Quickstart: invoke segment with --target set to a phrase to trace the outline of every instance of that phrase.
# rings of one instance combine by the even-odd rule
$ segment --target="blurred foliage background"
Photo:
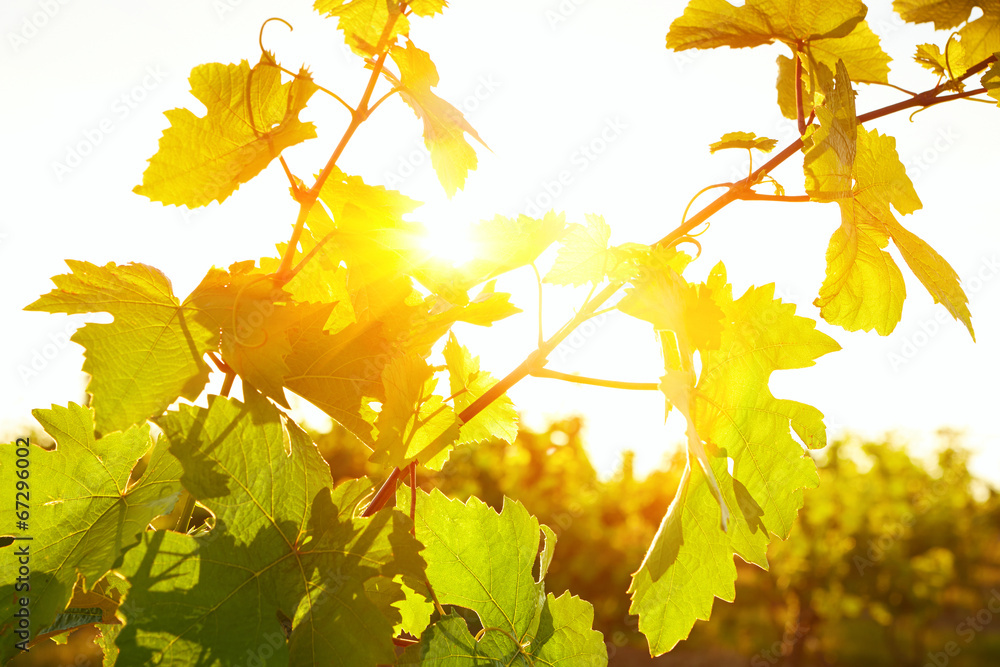
[[[520,501],[559,536],[547,582],[553,594],[569,590],[595,605],[595,627],[604,633],[612,665],[715,665],[788,666],[849,665],[917,667],[1000,665],[1000,492],[970,476],[960,434],[942,431],[936,465],[923,465],[896,442],[836,441],[816,454],[822,484],[805,493],[805,506],[788,542],[775,541],[769,549],[770,572],[737,561],[736,603],[715,602],[710,622],[698,622],[690,638],[666,655],[651,661],[635,617],[629,617],[627,588],[676,492],[685,459],[681,451],[665,462],[662,470],[636,480],[628,455],[613,478],[602,482],[588,459],[581,438],[581,419],[553,422],[545,432],[522,431],[513,446],[498,441],[457,449],[441,473],[420,472],[418,484],[464,499],[474,493],[499,511],[505,495]],[[368,450],[336,424],[331,432],[313,435],[337,480],[367,475],[378,481],[384,473],[367,462]],[[85,628],[63,646],[46,642],[13,663],[22,666],[101,664]]]

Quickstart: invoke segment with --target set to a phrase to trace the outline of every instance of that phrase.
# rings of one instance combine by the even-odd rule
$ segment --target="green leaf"
[[[771,152],[778,142],[776,140],[764,137],[756,137],[755,133],[739,132],[732,132],[724,134],[719,141],[709,145],[710,151],[713,154],[719,150],[734,148],[747,149],[756,149],[766,153]]]
[[[190,76],[191,92],[208,110],[202,118],[184,108],[165,112],[171,126],[163,132],[157,153],[150,159],[141,184],[134,191],[155,201],[195,208],[215,200],[222,202],[242,184],[253,178],[286,148],[316,136],[315,126],[309,122],[300,122],[298,116],[317,87],[304,69],[291,82],[281,83],[281,71],[268,53],[252,70],[245,59],[239,65],[214,63],[197,66]]]
[[[921,240],[901,227],[890,210],[890,205],[903,214],[911,213],[922,205],[895,150],[895,139],[860,127],[857,131],[857,154],[853,170],[854,186],[849,197],[836,200],[841,210],[842,224],[834,234],[827,251],[827,274],[815,304],[820,307],[823,318],[848,330],[875,330],[882,335],[888,335],[899,321],[906,292],[901,272],[885,249],[891,237],[900,249],[907,263],[938,303],[942,303],[956,319],[962,322],[974,338],[966,296],[959,283],[958,277],[948,263]]]
[[[385,388],[385,398],[376,423],[378,434],[371,459],[385,466],[403,467],[415,460],[434,469],[440,469],[459,436],[459,421],[452,407],[445,404],[443,398],[433,394],[437,384],[432,368],[424,361],[412,354],[393,359],[382,372],[382,383]]]
[[[24,309],[57,313],[107,312],[115,317],[110,324],[88,323],[70,338],[84,347],[87,355],[82,369],[92,377],[87,390],[92,394],[98,433],[125,429],[163,411],[179,397],[194,401],[207,381],[209,369],[202,356],[219,345],[219,332],[201,323],[197,309],[192,306],[190,298],[181,305],[173,294],[169,280],[158,269],[142,264],[96,266],[88,262],[66,260],[73,273],[53,277],[56,288]]]
[[[366,594],[365,582],[375,577],[422,577],[422,564],[406,517],[390,509],[368,520],[352,518],[358,495],[369,485],[355,481],[332,489],[329,468],[307,436],[259,395],[250,391],[245,402],[210,396],[208,408],[184,406],[158,420],[184,469],[183,484],[216,518],[211,530],[196,536],[167,532],[144,533],[142,543],[126,555],[121,571],[133,583],[128,599],[138,609],[157,609],[155,614],[125,612],[127,622],[117,641],[123,664],[186,664],[225,665],[245,663],[249,658],[281,664],[369,665],[393,661],[392,624]],[[292,620],[288,642],[281,618]]]
[[[408,34],[409,24],[407,17],[402,14],[397,0],[315,0],[314,9],[321,14],[338,19],[338,27],[344,34],[346,42],[353,52],[364,58],[374,56],[378,50],[380,39],[391,19],[392,25],[386,37],[388,44],[393,44],[400,34]],[[446,5],[440,0],[421,0],[418,14],[428,15]]]
[[[434,611],[434,605],[423,595],[402,583],[401,588],[405,599],[392,603],[400,612],[400,621],[394,628],[394,634],[405,632],[415,637],[419,637],[428,626]]]
[[[101,624],[96,626],[99,632],[94,639],[94,644],[103,652],[103,660],[102,665],[105,667],[113,667],[116,663],[119,652],[115,642],[123,626],[116,624]]]
[[[640,629],[648,638],[653,655],[668,651],[687,635],[696,620],[709,617],[714,596],[731,601],[735,595],[733,554],[766,568],[766,547],[772,534],[785,539],[802,500],[802,488],[817,484],[815,466],[792,436],[793,431],[809,447],[822,447],[826,440],[820,411],[803,404],[773,397],[768,386],[772,371],[811,366],[817,357],[840,348],[833,340],[816,330],[813,321],[794,315],[795,306],[773,299],[774,285],[750,289],[734,302],[721,264],[713,270],[703,290],[723,313],[719,344],[711,348],[699,347],[701,370],[695,385],[691,373],[668,368],[663,390],[679,403],[685,399],[690,440],[710,445],[698,467],[688,463],[680,490],[670,507],[640,569],[633,577],[631,612],[640,614]],[[731,512],[726,532],[720,529],[721,510],[717,495]],[[671,317],[688,316],[681,311]]]
[[[496,667],[498,661],[484,650],[480,649],[476,640],[469,631],[465,621],[460,615],[450,614],[441,618],[423,633],[419,644],[407,648],[396,664],[401,666],[414,665],[434,665],[438,667]]]
[[[169,513],[180,494],[180,467],[163,445],[155,447],[143,477],[129,485],[129,477],[138,460],[153,447],[148,424],[96,438],[93,410],[71,403],[67,406],[33,411],[33,415],[57,443],[54,452],[28,445],[30,510],[29,533],[34,539],[7,546],[3,556],[5,562],[16,563],[15,549],[26,547],[30,552],[31,600],[31,627],[33,634],[50,626],[70,601],[79,576],[83,593],[89,590],[111,570],[115,561],[138,541],[139,536],[154,517]],[[16,598],[14,576],[6,577],[0,587],[0,625],[6,638],[13,636],[9,628]],[[0,446],[0,474],[4,487],[13,490],[16,483],[15,444]],[[13,496],[0,510],[0,521],[6,530],[12,529],[17,521]],[[15,650],[13,641],[4,641],[0,661],[5,663]]]
[[[459,344],[453,333],[449,333],[449,337],[443,351],[450,378],[450,390],[454,400],[455,409],[459,414],[498,382],[490,373],[479,370],[479,357],[473,357],[467,348]],[[495,400],[470,420],[462,424],[457,444],[483,442],[493,439],[498,439],[511,444],[516,438],[518,430],[518,416],[512,400],[505,394]]]
[[[466,133],[488,149],[485,143],[459,110],[431,91],[439,82],[438,71],[428,55],[407,39],[404,47],[394,46],[389,54],[400,69],[400,78],[393,82],[401,89],[399,94],[423,122],[423,134],[426,145],[431,155],[431,161],[439,180],[450,198],[463,187],[469,171],[476,168],[478,161],[475,151],[465,138]]]
[[[487,658],[507,664],[554,664],[607,665],[606,648],[599,633],[592,630],[593,610],[590,604],[565,594],[559,598],[544,593],[544,583],[533,580],[532,571],[539,551],[540,525],[520,503],[506,499],[499,514],[473,496],[467,503],[451,500],[435,489],[429,494],[418,491],[417,538],[425,547],[428,580],[441,603],[455,605],[475,611],[485,629],[478,641],[470,635],[464,621],[458,616],[445,616],[425,632],[419,645],[408,649],[399,664],[493,664]],[[544,575],[554,542],[547,531],[540,572]]]

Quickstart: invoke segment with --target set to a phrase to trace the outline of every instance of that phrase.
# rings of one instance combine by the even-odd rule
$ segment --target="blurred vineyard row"
[[[676,490],[685,461],[679,452],[658,471],[641,480],[634,478],[630,456],[610,481],[600,481],[583,448],[579,418],[556,422],[540,433],[522,430],[514,446],[495,442],[457,449],[441,473],[421,473],[419,484],[464,499],[474,494],[499,510],[505,495],[518,500],[558,534],[558,545],[546,582],[556,595],[567,589],[595,605],[595,627],[604,633],[612,665],[798,667],[824,665],[919,667],[1000,665],[1000,493],[969,476],[968,457],[955,433],[942,433],[937,464],[929,469],[910,457],[902,445],[889,443],[835,442],[819,454],[821,486],[806,492],[805,505],[788,541],[773,543],[769,550],[770,572],[737,561],[736,603],[715,602],[710,622],[699,622],[688,640],[658,660],[650,660],[635,617],[628,616],[628,586]],[[338,426],[327,434],[313,434],[336,480],[368,475],[377,480],[384,472],[367,464],[367,449]],[[99,650],[89,641],[93,632],[83,628],[65,646],[45,642],[13,663],[19,667],[101,665]]]
[[[970,476],[958,434],[943,432],[937,462],[931,470],[912,458],[902,445],[885,442],[836,441],[819,454],[821,486],[806,492],[805,505],[789,540],[769,548],[770,572],[737,561],[739,571],[735,604],[716,601],[710,622],[699,622],[690,638],[668,655],[651,662],[634,617],[629,618],[627,588],[677,488],[684,462],[680,452],[660,471],[636,480],[629,455],[613,479],[601,482],[588,458],[580,438],[581,422],[575,418],[551,424],[546,433],[521,432],[515,444],[493,443],[457,449],[441,473],[420,476],[422,488],[438,487],[455,498],[476,495],[499,510],[505,495],[519,500],[558,534],[558,544],[547,580],[556,595],[567,589],[595,604],[596,628],[604,633],[614,665],[854,665],[898,667],[1000,665],[1000,493]],[[366,467],[366,450],[337,429],[316,439],[337,478],[379,473]]]

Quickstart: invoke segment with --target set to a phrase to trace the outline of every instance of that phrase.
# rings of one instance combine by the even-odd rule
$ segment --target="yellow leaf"
[[[449,197],[463,187],[469,171],[475,169],[478,163],[475,151],[465,138],[467,133],[488,149],[486,144],[458,109],[429,90],[437,85],[439,78],[436,68],[426,52],[419,49],[407,40],[405,47],[394,46],[390,54],[400,70],[400,78],[393,83],[401,88],[400,95],[423,122],[423,134],[426,145],[431,154],[431,161],[441,183]],[[391,80],[396,78],[387,72]]]
[[[206,116],[200,117],[186,109],[175,109],[165,113],[171,124],[163,133],[157,153],[150,159],[141,184],[133,191],[165,204],[184,205],[192,208],[205,205],[214,200],[222,202],[242,184],[255,176],[286,148],[316,136],[315,125],[298,121],[298,116],[317,87],[304,69],[292,82],[282,83],[280,71],[267,54],[252,70],[245,60],[238,65],[208,64],[194,68],[190,78],[191,92],[207,109]]]

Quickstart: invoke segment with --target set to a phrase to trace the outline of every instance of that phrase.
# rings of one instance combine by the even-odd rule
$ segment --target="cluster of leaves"
[[[34,453],[45,520],[36,520],[33,638],[68,628],[67,613],[98,589],[119,606],[103,629],[125,664],[236,664],[258,649],[276,663],[367,665],[396,661],[393,643],[408,645],[402,663],[606,663],[606,646],[591,628],[592,608],[577,598],[544,593],[556,536],[515,502],[499,511],[433,494],[403,494],[398,509],[384,508],[402,471],[442,468],[455,448],[491,439],[513,442],[518,422],[505,388],[543,367],[555,345],[625,287],[616,309],[651,324],[663,350],[665,406],[687,420],[687,457],[677,493],[631,583],[631,607],[654,655],[668,651],[710,612],[714,598],[733,599],[737,569],[732,556],[765,568],[772,537],[786,538],[817,471],[806,450],[827,442],[820,411],[770,394],[772,372],[805,367],[839,346],[765,285],[736,296],[721,263],[699,284],[682,276],[692,258],[673,247],[714,211],[735,199],[754,199],[756,186],[773,181],[768,170],[803,149],[806,200],[838,203],[843,218],[827,253],[827,274],[816,303],[831,324],[888,334],[899,320],[904,293],[900,272],[884,249],[891,238],[918,279],[972,333],[966,296],[948,262],[894,219],[920,206],[890,139],[860,124],[876,116],[855,113],[854,83],[886,83],[887,61],[858,1],[822,2],[692,0],[667,33],[670,48],[749,47],[779,41],[792,48],[793,59],[779,60],[779,106],[799,121],[802,137],[659,243],[611,245],[611,229],[599,215],[569,226],[562,215],[498,217],[475,224],[476,257],[461,267],[444,266],[424,249],[415,200],[342,171],[337,162],[350,139],[383,101],[396,94],[418,115],[439,181],[450,195],[462,186],[477,157],[468,138],[483,142],[459,111],[432,92],[439,78],[432,60],[409,38],[409,21],[442,12],[444,0],[316,0],[316,11],[332,17],[371,75],[355,107],[264,51],[257,65],[208,64],[194,68],[190,88],[207,113],[175,110],[136,192],[161,203],[196,207],[223,200],[277,159],[299,210],[290,238],[271,256],[212,269],[182,301],[162,272],[147,265],[76,262],[29,310],[57,313],[110,313],[112,323],[84,325],[72,338],[85,348],[90,405],[35,411],[57,449]],[[495,287],[498,276],[531,265],[558,240],[556,261],[541,283],[594,287],[576,316],[498,383],[451,331],[458,321],[487,327],[520,311]],[[361,478],[336,485],[310,438],[286,414],[289,391],[314,404],[358,438],[388,483],[369,501],[372,483]],[[897,108],[919,107],[985,92],[996,95],[997,67],[985,71],[982,89],[962,90],[964,80],[987,69],[1000,47],[1000,15],[989,7],[957,32],[961,59],[944,46],[946,80]],[[343,137],[310,186],[293,173],[282,152],[317,135],[314,126],[297,118],[318,91],[335,96],[351,113]],[[970,2],[897,1],[904,19],[957,25],[969,18]],[[775,141],[738,131],[710,147],[771,151]],[[225,376],[222,391],[201,400],[211,371],[206,356]],[[4,581],[3,615],[9,620],[13,581]],[[12,472],[13,447],[4,447],[0,465]],[[244,400],[227,397],[239,376]],[[190,526],[196,505],[209,520]],[[373,102],[379,83],[390,88]],[[248,637],[267,638],[256,650]]]
[[[824,483],[810,492],[796,524],[796,538],[773,543],[768,549],[769,573],[739,562],[736,603],[715,606],[711,623],[701,624],[677,648],[678,658],[705,665],[706,653],[724,651],[711,664],[743,665],[756,656],[759,664],[865,664],[870,665],[925,664],[927,653],[956,640],[963,649],[955,664],[987,664],[1000,654],[1000,635],[990,626],[971,641],[967,632],[956,636],[955,627],[981,610],[1000,583],[1000,493],[969,476],[968,455],[955,435],[945,434],[935,466],[916,461],[899,443],[838,440],[814,454]],[[479,497],[498,508],[504,497],[518,498],[556,531],[560,546],[547,577],[553,590],[572,590],[594,603],[595,625],[609,641],[609,655],[625,659],[644,642],[618,590],[628,584],[637,558],[641,558],[678,486],[685,466],[684,452],[676,452],[664,469],[636,480],[629,458],[612,478],[603,482],[597,476],[581,443],[579,419],[552,423],[545,432],[522,431],[513,446],[497,441],[458,451],[443,469],[422,482],[456,498]],[[362,460],[351,460],[353,447],[334,432],[316,440],[325,455],[352,476],[363,473]]]

